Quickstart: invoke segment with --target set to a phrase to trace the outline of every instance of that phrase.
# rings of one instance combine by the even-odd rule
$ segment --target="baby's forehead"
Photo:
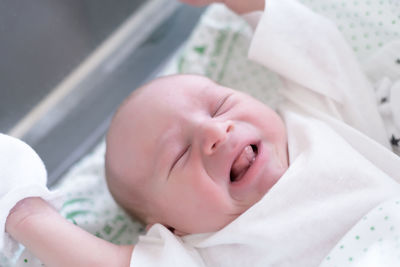
[[[182,75],[178,76],[174,76],[157,79],[139,90],[141,91],[138,96],[132,104],[143,108],[160,109],[172,109],[177,108],[178,110],[181,106],[190,105],[195,107],[207,105],[214,101],[218,96],[223,95],[226,91],[230,89],[223,87],[204,77],[192,75]]]
[[[220,86],[214,82],[206,77],[195,75],[175,75],[173,76],[169,76],[157,79],[144,88],[144,90],[148,90],[149,92],[158,94],[161,96],[177,93],[183,94],[188,97],[198,97],[202,95],[206,95],[219,93],[213,89]]]

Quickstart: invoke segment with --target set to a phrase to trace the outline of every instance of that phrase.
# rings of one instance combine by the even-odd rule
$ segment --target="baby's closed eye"
[[[231,95],[233,95],[231,94],[233,93],[229,94],[220,99],[217,103],[215,111],[212,113],[212,117],[215,117],[222,114],[221,112],[220,112],[223,106]]]
[[[189,150],[190,149],[190,145],[186,146],[183,150],[178,153],[176,158],[172,164],[170,169],[170,173],[172,171],[175,166],[184,156]]]

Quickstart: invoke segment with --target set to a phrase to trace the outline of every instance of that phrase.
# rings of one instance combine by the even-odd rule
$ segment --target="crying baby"
[[[284,123],[276,112],[264,104],[245,94],[219,85],[204,77],[195,75],[174,75],[160,78],[134,91],[121,106],[114,116],[107,138],[106,167],[107,184],[114,198],[129,214],[133,215],[149,226],[159,222],[177,235],[217,231],[231,222],[262,198],[265,194],[279,179],[288,168],[287,138]]]

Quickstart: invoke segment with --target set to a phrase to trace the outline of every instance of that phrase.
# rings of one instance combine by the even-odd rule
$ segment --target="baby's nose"
[[[234,124],[230,121],[225,121],[221,122],[221,121],[210,120],[210,121],[203,123],[201,126],[200,134],[203,140],[202,143],[203,151],[206,155],[210,155],[217,151],[227,138],[229,134],[234,128]]]

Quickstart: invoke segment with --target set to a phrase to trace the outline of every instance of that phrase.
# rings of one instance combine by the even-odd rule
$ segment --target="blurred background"
[[[32,146],[42,158],[48,170],[50,187],[75,162],[83,156],[103,138],[113,113],[122,100],[136,88],[156,75],[169,59],[183,45],[204,10],[184,5],[174,0],[0,0],[0,132],[9,134],[22,139]]]

